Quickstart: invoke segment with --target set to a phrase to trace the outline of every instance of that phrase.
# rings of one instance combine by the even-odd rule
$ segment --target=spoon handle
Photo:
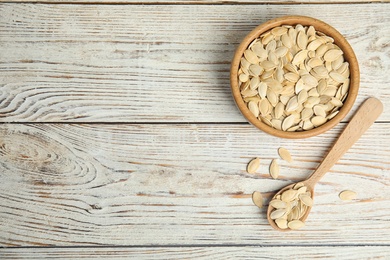
[[[375,121],[383,111],[383,105],[378,99],[374,98],[369,98],[364,102],[355,114],[343,131],[335,143],[329,151],[323,160],[319,165],[315,171],[309,178],[306,182],[309,186],[313,187],[330,169],[342,156],[363,134]]]

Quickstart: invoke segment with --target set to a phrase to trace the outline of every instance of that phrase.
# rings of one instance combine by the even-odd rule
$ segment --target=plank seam
[[[89,122],[65,121],[67,122],[0,122],[0,125],[23,125],[34,124],[41,125],[39,124],[62,125],[194,125],[192,124],[201,125],[250,125],[250,122],[196,122],[198,121],[190,122],[165,122],[161,121],[153,122],[144,122],[140,121],[130,122],[103,122],[99,121]],[[390,121],[376,121],[375,124],[389,124]],[[349,121],[343,121],[339,124],[347,124]]]
[[[197,248],[201,247],[208,248],[214,248],[221,247],[225,248],[230,247],[244,247],[267,248],[294,247],[304,247],[308,248],[315,247],[333,247],[337,248],[346,247],[390,247],[390,243],[388,244],[309,244],[289,244],[269,245],[247,244],[218,244],[212,245],[208,244],[190,245],[183,244],[163,245],[156,245],[158,244],[150,245],[107,245],[91,246],[87,245],[83,246],[31,246],[9,247],[0,247],[3,249],[64,249],[70,249],[87,248],[91,249],[98,248]]]
[[[146,3],[141,1],[128,3],[119,1],[111,2],[105,2],[71,1],[62,1],[58,2],[54,1],[34,1],[28,0],[26,1],[0,1],[0,3],[7,4],[36,4],[59,5],[143,5],[141,6],[150,5],[178,5],[176,6],[185,5],[223,5],[227,6],[232,5],[232,6],[239,5],[298,5],[306,4],[304,5],[345,5],[376,4],[390,4],[390,2],[386,1],[369,1],[357,2],[353,1],[343,2],[320,2],[322,1],[314,2],[263,2],[259,3],[249,2],[227,2],[223,1],[219,2],[199,2],[195,1],[191,2],[148,2]]]

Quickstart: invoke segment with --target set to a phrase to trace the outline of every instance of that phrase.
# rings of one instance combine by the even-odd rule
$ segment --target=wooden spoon
[[[309,178],[302,182],[308,189],[311,193],[312,199],[314,195],[314,188],[316,184],[342,156],[363,134],[375,121],[383,111],[383,105],[377,98],[369,98],[360,107],[325,157],[314,172]],[[292,229],[282,229],[277,226],[273,219],[270,218],[270,214],[274,208],[270,205],[267,212],[267,218],[271,226],[275,229],[281,231],[288,231]],[[287,189],[292,189],[295,184],[294,183],[281,189],[275,196],[280,194]],[[300,219],[301,221],[305,221],[310,211],[311,207],[309,207],[304,215]]]

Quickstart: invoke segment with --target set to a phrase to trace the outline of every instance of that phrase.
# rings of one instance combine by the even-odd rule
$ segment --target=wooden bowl
[[[306,138],[318,135],[332,128],[344,118],[351,109],[356,99],[358,93],[360,78],[358,62],[354,52],[347,40],[335,29],[329,25],[321,21],[314,18],[303,16],[286,16],[270,20],[258,26],[246,36],[236,50],[231,66],[230,77],[232,93],[235,101],[242,114],[254,126],[267,133],[278,137],[294,139]],[[239,87],[238,72],[240,64],[240,60],[244,52],[252,41],[271,29],[283,25],[298,25],[308,26],[312,25],[315,29],[333,38],[335,43],[344,53],[344,59],[349,62],[350,76],[350,84],[347,97],[345,100],[343,105],[336,116],[320,126],[310,130],[293,132],[284,131],[276,129],[264,123],[257,118],[250,112],[241,95]]]

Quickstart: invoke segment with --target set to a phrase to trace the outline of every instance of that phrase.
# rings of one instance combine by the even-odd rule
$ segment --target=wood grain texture
[[[97,4],[102,3],[117,4],[147,4],[149,5],[154,4],[158,5],[165,4],[187,4],[191,5],[200,4],[261,4],[300,4],[304,3],[309,4],[316,4],[339,3],[343,3],[347,4],[356,3],[386,3],[388,0],[374,0],[370,1],[364,0],[352,0],[354,1],[346,0],[289,0],[285,1],[271,0],[246,0],[244,1],[234,0],[175,0],[0,0],[0,2],[15,3],[70,3]]]
[[[303,5],[157,5],[102,5],[14,4],[0,4],[0,94],[0,122],[245,122],[234,103],[229,88],[229,65],[235,49],[243,37],[258,24],[275,17],[292,14],[309,15],[327,22],[343,33],[354,49],[361,67],[361,88],[357,101],[357,105],[369,96],[375,96],[384,102],[385,110],[379,121],[390,121],[390,99],[388,90],[390,58],[389,18],[390,4],[349,4],[347,10],[343,4]],[[344,10],[341,16],[339,10]]]
[[[117,259],[260,259],[387,259],[390,254],[390,176],[390,98],[388,89],[390,65],[390,4],[377,1],[336,1],[268,1],[206,0],[189,1],[157,0],[0,0],[0,259],[94,259],[98,258]],[[251,193],[255,190],[262,191],[267,205],[271,196],[281,187],[309,176],[340,133],[345,123],[322,135],[309,139],[292,141],[271,137],[246,124],[235,105],[230,92],[229,70],[234,51],[243,37],[258,24],[279,16],[292,14],[309,15],[327,22],[344,34],[356,52],[361,68],[361,88],[355,108],[370,95],[383,100],[385,110],[382,116],[324,177],[316,189],[315,204],[304,230],[285,234],[278,233],[269,226],[265,217],[266,208],[258,209],[252,204]],[[268,167],[271,160],[278,157],[277,150],[281,146],[288,148],[295,159],[291,164],[280,160],[281,169],[280,180],[269,178]],[[261,157],[260,171],[253,175],[245,173],[246,164],[255,156]],[[339,192],[346,189],[358,192],[357,200],[345,202],[338,198]]]
[[[0,124],[0,229],[0,245],[4,247],[29,246],[137,245],[144,246],[167,245],[232,245],[273,246],[292,245],[296,246],[335,245],[375,245],[390,246],[390,224],[388,216],[390,192],[389,163],[390,124],[378,124],[372,126],[366,133],[342,158],[322,180],[316,188],[315,203],[304,230],[285,234],[275,231],[269,226],[265,217],[265,208],[260,210],[252,204],[251,193],[256,190],[262,192],[267,202],[274,192],[287,184],[307,177],[341,131],[340,127],[320,136],[304,140],[299,144],[262,134],[249,125],[197,125],[153,124],[149,125],[27,124]],[[277,157],[277,149],[280,145],[290,150],[294,158],[292,164],[280,160],[281,170],[280,179],[274,181],[268,174],[268,167],[271,160]],[[252,175],[245,172],[246,164],[255,156],[262,158],[259,173]],[[338,199],[338,192],[350,188],[358,193],[357,200],[345,202]]]
[[[144,248],[48,248],[0,249],[0,255],[7,259],[50,259],[54,258],[69,259],[95,259],[99,258],[112,259],[126,259],[130,258],[141,259],[236,259],[258,259],[262,258],[271,259],[301,259],[299,260],[324,259],[355,260],[357,255],[361,259],[386,259],[390,254],[390,247],[376,246],[356,246],[334,247],[329,246],[317,247],[284,246],[278,247],[265,247],[258,245],[259,246],[217,247],[184,247],[164,248],[165,247]]]

